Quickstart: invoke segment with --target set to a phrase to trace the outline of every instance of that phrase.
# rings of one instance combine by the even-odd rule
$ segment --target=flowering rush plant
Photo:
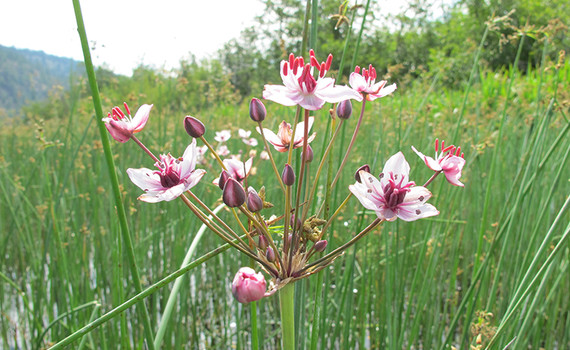
[[[230,290],[238,302],[247,303],[280,293],[284,349],[294,349],[293,300],[292,287],[295,281],[310,276],[328,266],[348,248],[385,221],[413,221],[441,214],[434,205],[428,202],[432,196],[428,186],[441,172],[452,185],[463,186],[459,179],[465,162],[460,148],[435,141],[435,158],[429,157],[412,147],[414,151],[435,174],[423,185],[418,185],[410,179],[410,166],[401,150],[390,157],[379,174],[375,176],[368,165],[344,171],[355,143],[365,114],[366,104],[391,94],[397,89],[395,84],[388,85],[385,80],[377,81],[376,69],[371,64],[365,70],[356,67],[349,80],[350,86],[339,85],[333,78],[326,76],[332,65],[332,54],[320,63],[311,49],[308,60],[292,54],[280,64],[283,85],[264,85],[263,99],[287,106],[296,106],[295,120],[281,121],[276,132],[263,126],[269,117],[263,101],[254,97],[249,104],[249,114],[256,127],[240,129],[239,136],[247,147],[258,145],[250,129],[256,130],[264,147],[264,158],[268,160],[274,174],[264,180],[264,187],[256,188],[248,185],[248,179],[254,174],[252,157],[246,160],[230,155],[225,143],[231,136],[231,129],[214,133],[215,148],[206,137],[206,126],[197,118],[187,115],[183,120],[184,128],[190,137],[189,144],[181,157],[176,158],[169,154],[157,157],[135,136],[147,122],[152,105],[143,105],[132,119],[125,103],[126,115],[116,106],[104,121],[112,137],[122,143],[132,139],[153,159],[155,169],[135,168],[126,170],[131,181],[142,190],[141,201],[152,203],[180,198],[201,221],[224,241],[256,262],[256,266],[239,268]],[[326,199],[316,193],[325,163],[330,156],[341,126],[352,116],[352,101],[361,102],[360,114],[344,156],[335,176],[328,181],[334,188],[340,176],[348,172],[354,175],[354,183],[346,189],[347,198],[328,215]],[[352,196],[376,216],[365,228],[337,247],[329,247],[327,237],[331,223],[350,202]],[[195,186],[213,186],[209,183],[199,183],[206,171],[199,168],[207,157],[215,160],[220,169],[212,174],[223,202],[234,214],[235,222],[226,222],[217,215],[192,192]],[[320,159],[316,159],[310,145],[319,135],[311,130],[314,124],[320,123],[311,113],[322,108],[327,104],[337,104],[329,113],[336,126],[331,136],[323,137],[328,143]],[[277,163],[274,152],[279,152],[285,161]],[[277,204],[284,210],[276,215],[272,207]],[[316,171],[312,172],[312,164],[316,164]],[[296,158],[301,164],[294,164]]]

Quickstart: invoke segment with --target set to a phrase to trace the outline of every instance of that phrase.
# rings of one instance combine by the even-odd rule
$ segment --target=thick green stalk
[[[294,283],[289,283],[282,287],[279,291],[281,318],[282,340],[282,350],[295,350],[295,336],[294,313],[294,295],[295,287]]]
[[[154,340],[154,345],[156,349],[161,348],[161,344],[171,316],[181,287],[184,280],[184,276],[182,276],[176,280],[173,286],[166,305]],[[193,240],[181,265],[182,268],[187,265],[194,254],[195,254],[198,244],[207,228],[207,226],[203,223]],[[216,215],[226,204],[220,204],[212,211]],[[208,218],[212,219],[211,214]]]
[[[119,186],[119,182],[112,153],[107,131],[102,120],[103,116],[101,101],[92,61],[85,28],[81,10],[79,0],[73,0],[73,4],[84,57],[85,65],[89,83],[91,89],[94,107],[104,152],[114,196],[115,204],[117,208],[117,213],[121,228],[121,232],[124,243],[133,282],[136,292],[140,293],[142,289],[140,278],[136,264],[135,254],[127,222],[126,214]],[[149,315],[145,305],[141,302],[139,312],[144,328],[144,332],[147,344],[150,350],[154,350],[153,339],[153,334]]]

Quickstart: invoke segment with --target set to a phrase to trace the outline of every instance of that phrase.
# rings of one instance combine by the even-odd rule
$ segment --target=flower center
[[[414,182],[410,182],[404,185],[403,186],[404,177],[400,175],[391,173],[388,182],[383,189],[385,202],[387,207],[394,210],[403,202],[405,197],[407,193],[414,184]],[[384,173],[379,176],[383,177]]]
[[[305,66],[301,75],[298,79],[299,84],[302,88],[304,87],[305,92],[308,93],[312,93],[315,89],[317,84],[316,81],[310,72],[310,66],[309,64],[305,65]]]
[[[161,162],[156,164],[157,167],[161,170],[154,172],[159,175],[161,184],[163,187],[168,188],[174,187],[180,183],[180,172],[178,160],[173,157],[170,154],[165,156],[161,154]]]

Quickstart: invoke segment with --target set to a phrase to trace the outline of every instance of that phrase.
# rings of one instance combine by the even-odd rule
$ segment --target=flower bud
[[[341,119],[345,119],[343,120],[349,119],[352,113],[352,105],[350,100],[346,100],[341,102],[337,105],[337,116]]]
[[[306,157],[303,153],[303,157],[304,157],[306,162],[309,163],[313,161],[314,157],[314,155],[312,147],[309,145],[307,145],[307,148]]]
[[[295,174],[292,168],[289,164],[286,164],[282,173],[282,179],[283,183],[287,186],[292,186],[295,182]]]
[[[258,239],[258,246],[261,250],[265,250],[268,246],[268,243],[267,238],[264,237],[266,236],[260,235]]]
[[[226,170],[223,170],[218,181],[218,186],[219,186],[222,191],[227,181],[231,176],[229,174]]]
[[[237,272],[232,283],[232,294],[237,301],[243,304],[259,300],[264,297],[266,289],[266,282],[262,273],[257,273],[252,269],[248,267],[242,267]]]
[[[205,132],[205,127],[203,123],[197,119],[191,116],[186,116],[184,119],[184,126],[186,131],[191,137],[196,138],[200,138]]]
[[[257,122],[261,122],[265,119],[266,115],[266,109],[264,105],[260,100],[256,98],[252,98],[250,102],[249,109],[250,117],[253,121]]]
[[[321,241],[317,241],[314,245],[314,250],[317,252],[322,252],[326,249],[328,242],[325,240],[319,240]]]
[[[295,215],[293,214],[292,213],[290,220],[290,226],[296,230],[298,230],[301,228],[302,222],[301,224],[301,219],[296,219]],[[296,222],[296,227],[295,225]]]
[[[266,253],[266,257],[269,262],[274,262],[276,258],[274,250],[273,251],[272,247],[268,247]]]
[[[246,201],[246,195],[244,190],[242,186],[238,181],[233,178],[229,178],[226,182],[223,191],[223,201],[227,206],[232,208],[241,206]]]
[[[247,202],[247,206],[248,210],[255,213],[263,209],[263,201],[253,187],[249,186],[251,187],[248,187]]]
[[[354,176],[356,181],[360,183],[362,182],[360,176],[360,171],[362,171],[362,170],[367,172],[370,173],[370,168],[368,164],[366,164],[357,169],[357,170]]]

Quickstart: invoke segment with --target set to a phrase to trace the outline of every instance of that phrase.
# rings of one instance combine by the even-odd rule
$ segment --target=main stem
[[[279,294],[281,314],[282,342],[282,350],[295,350],[295,335],[294,312],[294,283],[289,283],[279,290]]]

